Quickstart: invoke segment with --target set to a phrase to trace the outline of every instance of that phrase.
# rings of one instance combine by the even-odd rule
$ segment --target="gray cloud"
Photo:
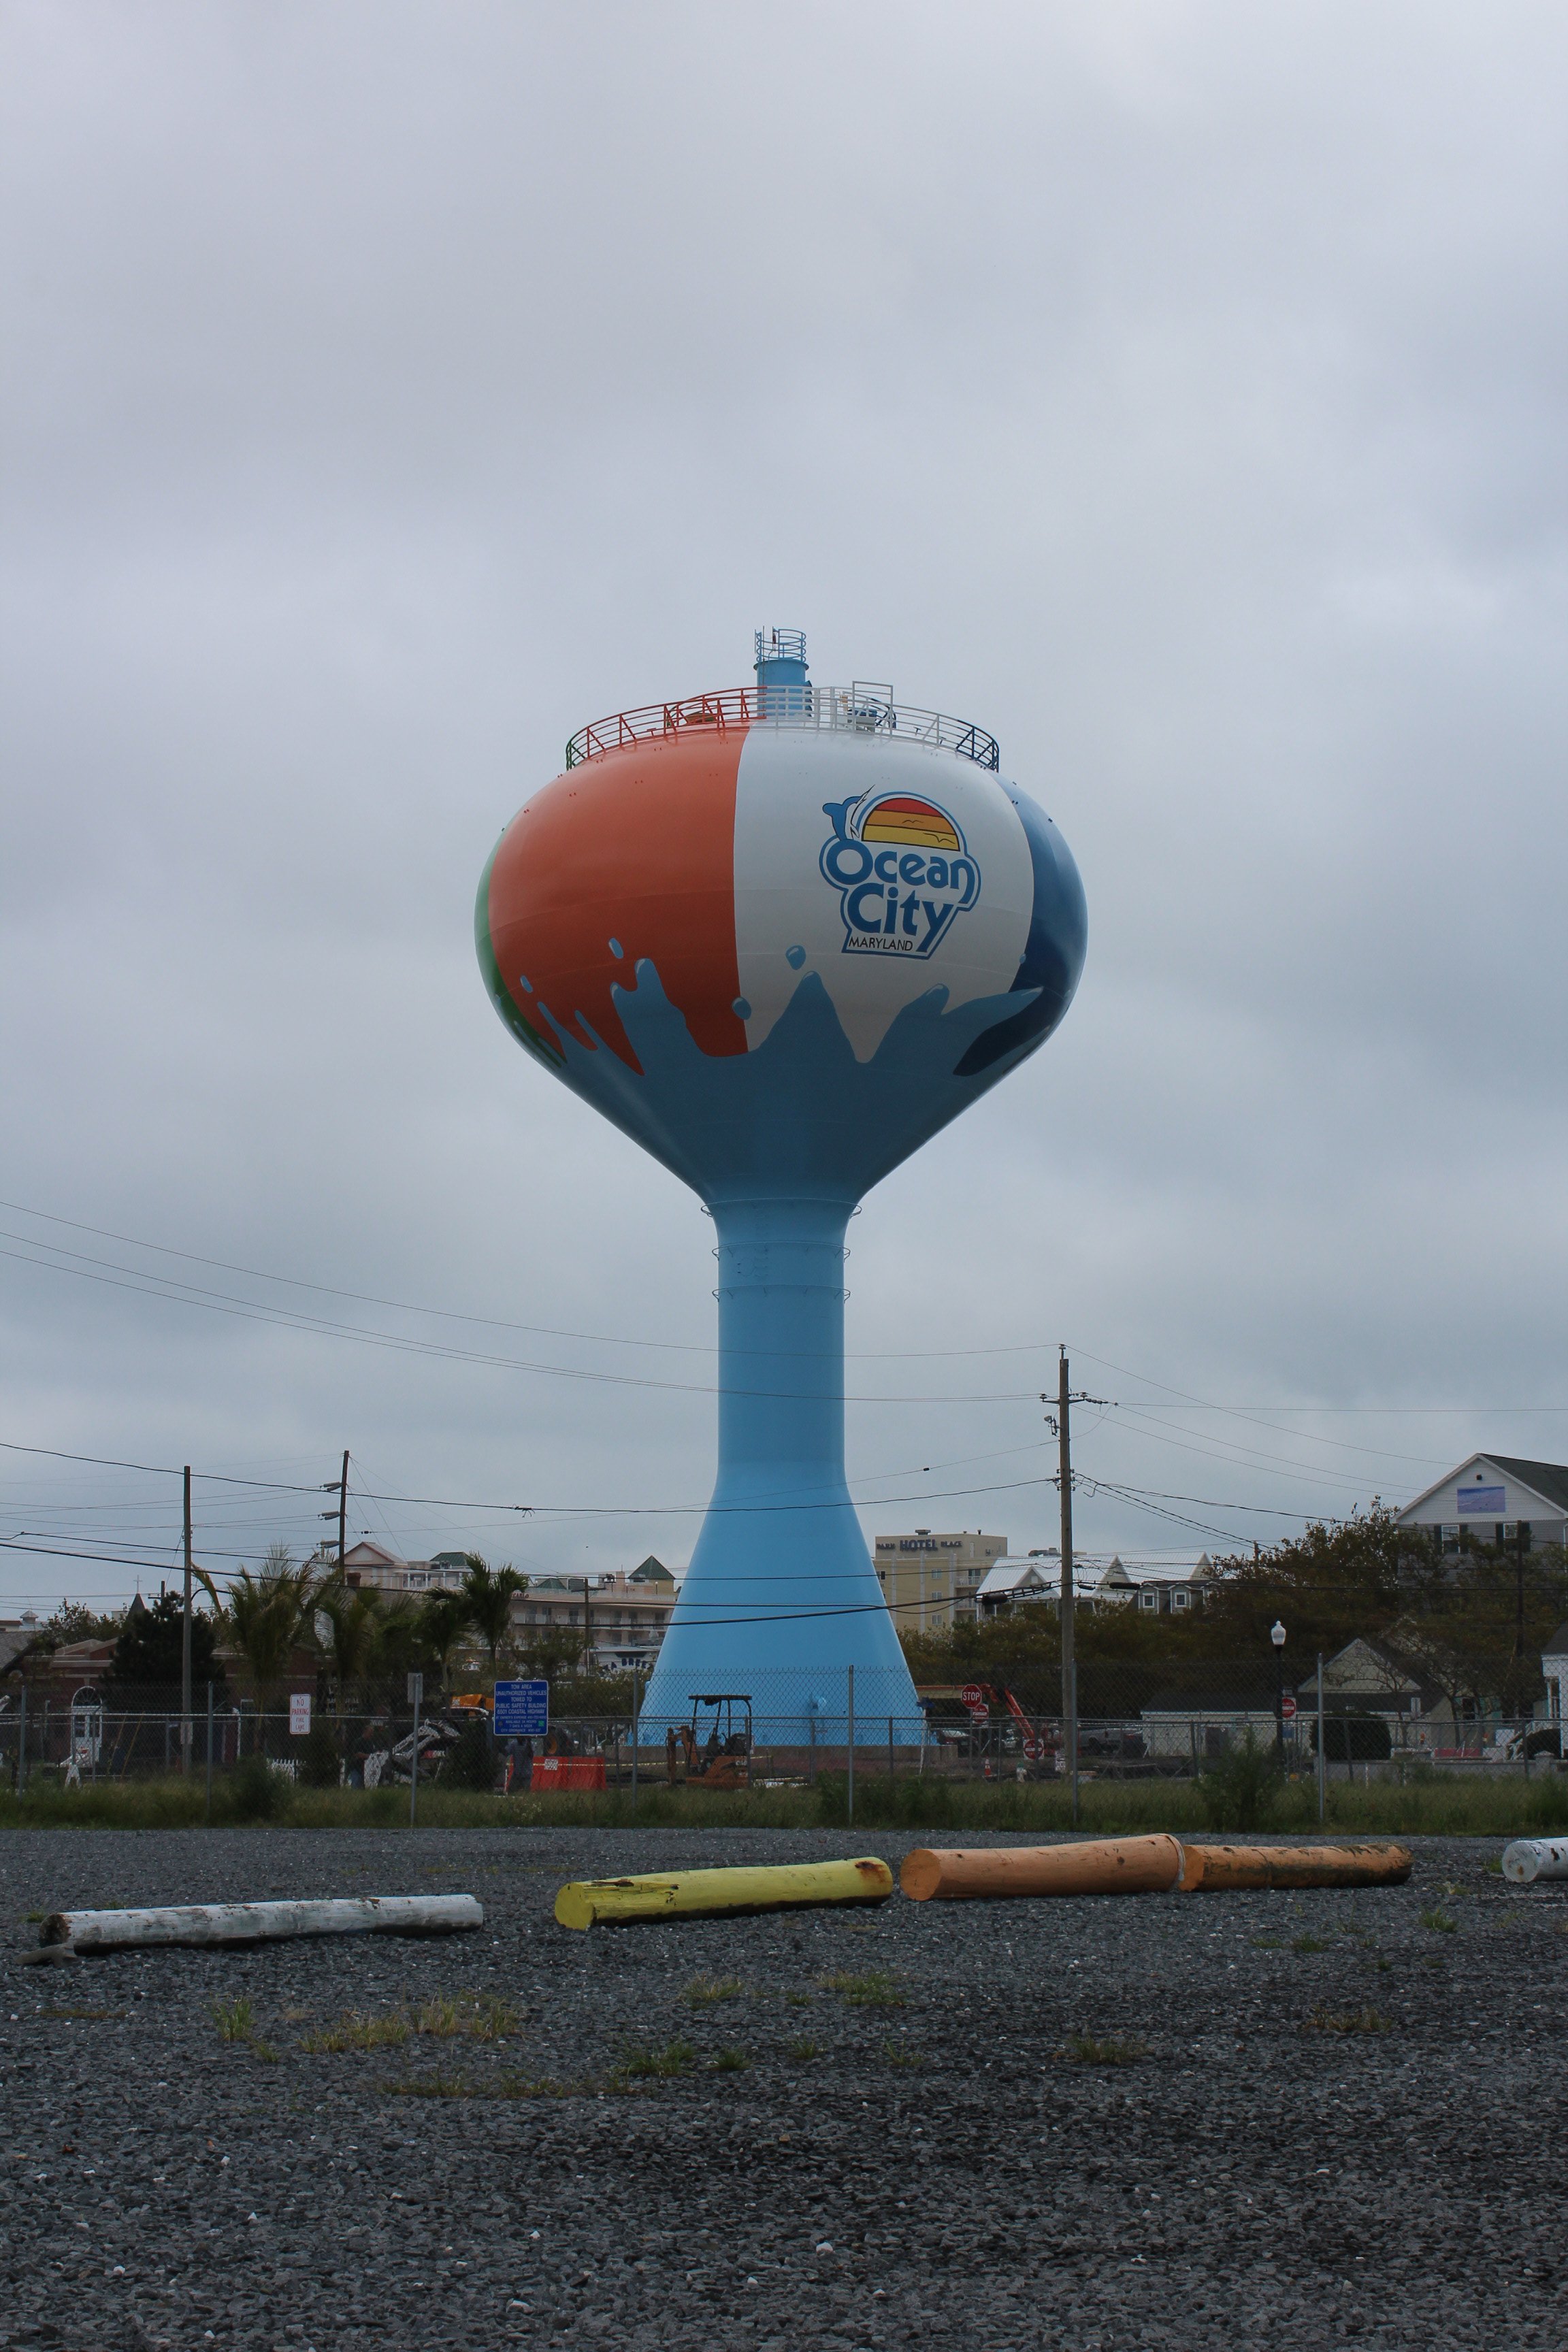
[[[731,7],[18,8],[5,30],[7,784],[1,883],[7,1196],[68,1218],[345,1288],[565,1330],[684,1344],[690,1355],[479,1332],[479,1349],[690,1388],[593,1385],[284,1330],[0,1259],[4,1436],[78,1452],[318,1480],[347,1443],[376,1492],[582,1505],[700,1503],[712,1465],[709,1230],[677,1184],[521,1059],[487,1010],[471,959],[471,893],[492,837],[591,714],[743,676],[754,623],[805,625],[818,677],[871,676],[982,720],[1073,842],[1090,894],[1091,956],[1078,1006],[1047,1053],[874,1193],[854,1234],[851,1379],[859,1394],[1005,1401],[856,1405],[851,1459],[892,1497],[1043,1476],[1037,1402],[1064,1337],[1097,1395],[1157,1397],[1092,1355],[1215,1403],[1320,1408],[1274,1428],[1173,1408],[1164,1439],[1124,1411],[1083,1432],[1085,1467],[1132,1486],[1300,1512],[1412,1489],[1473,1443],[1562,1456],[1563,1405],[1564,969],[1562,19],[1536,6],[805,8],[788,22]],[[361,1524],[593,1567],[689,1544],[689,1518],[516,1521],[375,1502]],[[174,1529],[167,1486],[36,1463],[0,1473],[5,1526]],[[1056,1498],[1037,1486],[875,1508],[874,1524],[968,1522],[1047,1540]],[[211,1548],[308,1532],[310,1498],[226,1504],[204,1488]],[[190,1279],[445,1343],[474,1333],[184,1269]],[[1147,1549],[1198,1538],[1108,1496],[1082,1506],[1085,1538]],[[7,1593],[125,1588],[121,1570],[16,1559]],[[1184,1516],[1247,1534],[1292,1524],[1204,1507]],[[1452,1418],[1330,1410],[1456,1404]],[[924,1354],[1040,1342],[1038,1355]]]

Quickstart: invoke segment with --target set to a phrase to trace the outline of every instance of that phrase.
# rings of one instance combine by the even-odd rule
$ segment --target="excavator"
[[[722,1693],[692,1696],[691,1723],[681,1727],[679,1737],[684,1754],[687,1781],[712,1790],[742,1789],[750,1787],[752,1737],[752,1700],[749,1695]],[[711,1710],[705,1738],[703,1735],[704,1712]]]

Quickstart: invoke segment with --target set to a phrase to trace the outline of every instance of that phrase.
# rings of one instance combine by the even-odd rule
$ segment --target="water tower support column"
[[[758,1717],[781,1719],[842,1712],[846,1666],[855,1664],[861,1687],[878,1694],[875,1711],[919,1727],[913,1688],[847,1486],[844,1454],[844,1237],[853,1203],[841,1200],[752,1199],[714,1202],[720,1303],[719,1465],[713,1496],[655,1674],[644,1712],[680,1715],[721,1664],[734,1688],[735,1660],[745,1656]]]

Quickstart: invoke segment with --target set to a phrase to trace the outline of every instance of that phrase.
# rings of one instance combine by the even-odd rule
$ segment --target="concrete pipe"
[[[1501,1859],[1502,1874],[1513,1885],[1530,1885],[1540,1879],[1555,1880],[1568,1878],[1568,1838],[1542,1838],[1512,1842],[1506,1847]]]
[[[719,1868],[671,1874],[651,1874],[602,1882],[572,1882],[561,1887],[554,1905],[557,1922],[567,1928],[680,1917],[751,1914],[829,1905],[876,1905],[889,1899],[894,1885],[888,1864],[873,1857],[814,1864]]]
[[[979,1899],[1136,1893],[1169,1890],[1178,1883],[1183,1852],[1177,1840],[1164,1833],[1122,1839],[1085,1841],[1041,1847],[911,1851],[902,1863],[900,1882],[903,1893],[916,1900]]]
[[[1296,1889],[1404,1884],[1411,1875],[1412,1857],[1410,1851],[1394,1843],[1361,1843],[1342,1845],[1280,1846],[1183,1843],[1180,1890],[1218,1892],[1268,1887]]]
[[[55,1912],[42,1922],[40,1944],[87,1952],[153,1946],[230,1946],[324,1935],[376,1932],[409,1935],[460,1932],[483,1926],[483,1906],[470,1895],[432,1896],[372,1897],[206,1905],[104,1911]]]

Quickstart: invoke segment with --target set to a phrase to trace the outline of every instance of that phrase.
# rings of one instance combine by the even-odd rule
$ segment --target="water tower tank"
[[[584,729],[568,743],[565,771],[529,800],[503,833],[479,885],[478,954],[497,1011],[528,1053],[692,1187],[714,1216],[720,1308],[719,1467],[714,1492],[645,1702],[647,1719],[685,1718],[697,1691],[750,1692],[765,1717],[842,1717],[846,1666],[855,1665],[858,1715],[913,1720],[915,1693],[844,1479],[845,1230],[864,1192],[1044,1043],[1070,1003],[1086,951],[1086,902],[1072,856],[1050,819],[1001,773],[996,742],[976,725],[899,704],[885,686],[814,687],[801,633],[773,629],[756,635],[756,684],[618,714]],[[942,1255],[910,1235],[910,1282],[941,1305]]]

